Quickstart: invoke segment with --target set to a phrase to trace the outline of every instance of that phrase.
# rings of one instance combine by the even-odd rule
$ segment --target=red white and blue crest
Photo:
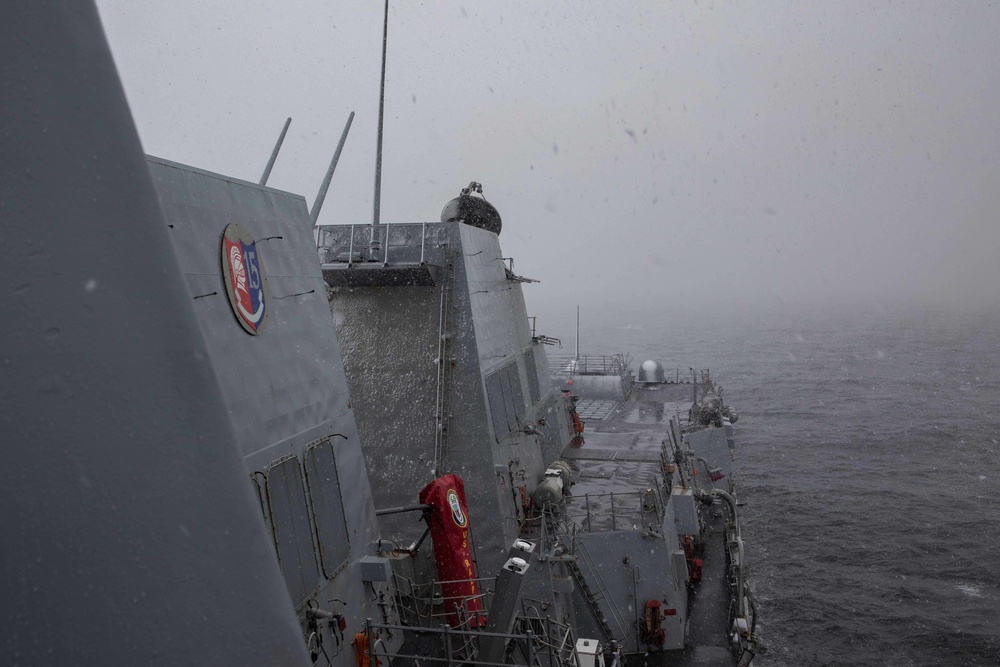
[[[468,522],[457,493],[455,489],[449,489],[446,495],[447,501],[452,513],[452,517],[455,524],[461,528],[464,528]]]
[[[225,284],[230,303],[239,323],[249,334],[258,335],[263,328],[267,315],[268,288],[266,274],[253,237],[236,222],[227,226],[224,232],[222,242],[222,264]]]

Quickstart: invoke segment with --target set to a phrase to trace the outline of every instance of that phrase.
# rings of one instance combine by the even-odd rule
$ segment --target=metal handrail
[[[382,225],[385,229],[385,242],[383,246],[383,266],[386,267],[389,265],[389,242],[390,224],[387,222]]]
[[[661,524],[664,518],[665,503],[664,493],[657,479],[653,487],[654,509],[644,509],[643,503],[647,491],[623,492],[612,492],[596,494],[587,493],[582,496],[571,496],[565,499],[565,516],[577,524],[583,532],[607,532],[607,528],[595,528],[592,523],[601,519],[611,519],[611,531],[618,530],[619,521],[630,521],[638,518],[637,528],[625,528],[621,530],[630,530],[645,531],[649,526],[642,525],[644,516],[651,513],[655,515],[657,524]],[[611,509],[594,508],[593,503],[601,499],[608,499]],[[623,509],[621,500],[632,498],[637,500],[637,506],[629,503]]]
[[[402,625],[376,623],[370,618],[366,620],[364,626],[369,642],[369,653],[372,658],[384,660],[386,664],[392,664],[393,660],[418,661],[424,664],[465,665],[477,667],[504,667],[510,663],[479,660],[478,655],[478,642],[483,638],[495,637],[522,647],[524,656],[528,665],[546,667],[579,667],[578,658],[573,641],[572,627],[547,617],[538,619],[545,632],[539,636],[529,630],[523,633],[492,633],[479,630],[467,630],[452,628],[446,625],[435,628],[418,628]],[[441,645],[441,655],[411,654],[400,651],[389,651],[381,640],[375,638],[397,632],[402,632],[438,638]],[[458,657],[456,653],[459,646],[471,649],[469,655]],[[535,651],[536,643],[543,650]]]
[[[423,266],[426,264],[425,258],[426,240],[426,229],[427,223],[421,223],[422,227],[421,236],[421,252],[420,265]]]
[[[325,257],[324,264],[346,264],[351,268],[355,263],[355,246],[368,247],[369,257],[363,257],[363,261],[381,261],[384,268],[390,266],[390,233],[398,238],[408,231],[419,228],[419,244],[405,242],[396,244],[397,251],[403,248],[420,248],[419,262],[407,261],[395,261],[395,265],[425,265],[427,260],[428,222],[418,223],[385,223],[378,225],[322,225],[317,227],[317,247]],[[355,244],[355,235],[360,234],[374,234],[375,244]],[[347,259],[343,260],[338,258],[338,252],[347,249]],[[384,228],[384,231],[373,229],[375,227]],[[344,238],[345,232],[349,237]]]
[[[483,609],[474,613],[484,616],[488,615],[491,608],[495,584],[495,577],[485,577],[463,580],[432,580],[428,582],[417,582],[397,573],[393,573],[397,595],[402,609],[412,609],[414,622],[422,624],[445,619],[449,614],[450,603],[459,602],[466,615],[473,615],[467,608],[467,599],[481,599]],[[466,583],[475,582],[481,592],[475,596],[443,596],[441,584]],[[441,605],[445,611],[435,612],[433,607]],[[404,603],[411,600],[410,606]]]
[[[628,355],[620,353],[605,355],[583,355],[578,357],[574,355],[550,355],[548,359],[550,372],[557,375],[595,375],[624,376],[629,374],[629,359]]]
[[[353,265],[353,261],[354,235],[355,225],[352,224],[350,228],[350,244],[348,256],[348,267],[351,267]]]

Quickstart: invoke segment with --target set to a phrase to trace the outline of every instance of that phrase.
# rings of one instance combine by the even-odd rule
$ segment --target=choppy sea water
[[[636,364],[647,358],[659,359],[669,368],[707,368],[742,415],[737,430],[740,493],[751,580],[761,611],[758,634],[767,649],[753,664],[767,666],[904,665],[999,665],[1000,657],[1000,313],[974,313],[945,309],[866,308],[803,311],[783,307],[772,312],[705,313],[654,320],[625,316],[605,317],[601,326],[583,324],[582,350],[628,350]]]

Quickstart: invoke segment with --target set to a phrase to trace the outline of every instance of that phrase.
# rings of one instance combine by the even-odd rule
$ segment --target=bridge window
[[[504,404],[499,372],[493,372],[486,377],[486,389],[490,407],[492,421],[497,441],[501,440],[509,431],[505,405]]]
[[[319,578],[319,573],[315,555],[306,496],[298,459],[290,455],[270,465],[265,472],[265,488],[271,527],[282,571],[289,591],[296,606],[304,602],[315,588]]]
[[[532,406],[536,405],[540,399],[540,389],[539,380],[534,353],[534,349],[529,349],[523,355],[526,372],[528,376],[528,383],[530,400]]]
[[[508,399],[511,407],[508,410],[508,418],[513,414],[514,418],[514,422],[510,424],[511,429],[516,428],[519,421],[523,418],[525,411],[525,404],[522,387],[520,369],[515,360],[505,367],[507,378],[507,385],[504,387],[509,393]]]
[[[486,378],[486,389],[495,433],[498,441],[505,437],[509,432],[517,427],[525,412],[525,405],[518,364],[514,361],[491,373]]]
[[[320,558],[324,574],[330,578],[346,564],[350,554],[350,545],[337,469],[333,444],[328,439],[306,449],[306,475],[317,533],[320,552]]]

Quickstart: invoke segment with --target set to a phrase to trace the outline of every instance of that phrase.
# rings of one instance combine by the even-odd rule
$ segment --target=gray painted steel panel
[[[455,472],[464,478],[471,519],[474,551],[483,574],[498,571],[522,516],[520,486],[530,495],[547,465],[540,451],[559,452],[567,424],[551,393],[541,397],[536,406],[528,406],[531,389],[523,354],[533,348],[519,282],[507,280],[496,235],[455,222],[419,225],[394,225],[390,253],[389,268],[413,259],[415,245],[423,238],[425,260],[437,270],[435,287],[340,287],[330,292],[330,305],[342,344],[350,384],[378,506],[385,507],[412,504],[419,489],[434,478],[435,457],[439,459],[440,473]],[[366,227],[320,228],[320,257],[347,259],[361,244]],[[388,516],[382,524],[387,536],[409,545],[421,531],[411,516]],[[444,335],[447,378],[439,400],[444,407],[441,451],[436,453],[439,343]],[[522,427],[541,418],[547,422],[532,434]],[[504,425],[499,435],[493,432],[494,417]],[[447,326],[441,332],[442,312]]]
[[[416,504],[418,491],[433,478],[435,421],[436,367],[440,291],[433,287],[410,288],[345,288],[331,291],[329,304],[343,350],[345,366],[364,453],[371,476],[373,492],[378,508]],[[401,544],[412,542],[423,528],[409,514],[382,517],[381,524],[384,536]]]
[[[507,279],[502,258],[502,252],[496,235],[482,229],[461,225],[460,232],[464,255],[462,264],[466,273],[472,320],[481,364],[484,369],[488,369],[500,360],[522,352],[531,344],[531,334],[520,284]]]
[[[686,444],[694,454],[703,484],[711,483],[713,487],[725,490],[730,490],[733,483],[733,450],[730,446],[729,436],[731,427],[708,427],[684,436]],[[714,468],[719,468],[724,477],[712,483],[710,477],[703,464],[697,461],[697,457],[703,458]]]
[[[388,619],[379,603],[362,587],[361,559],[372,555],[378,536],[378,524],[353,412],[348,407],[347,382],[303,197],[151,157],[148,163],[167,220],[171,243],[183,263],[192,302],[208,344],[207,356],[219,376],[227,409],[236,424],[242,452],[261,494],[257,511],[266,510],[259,519],[270,528],[281,566],[305,631],[308,625],[305,604],[343,613],[351,633],[361,629],[366,618]],[[234,220],[253,236],[270,288],[267,326],[253,337],[241,328],[225,295],[220,247],[222,230]],[[328,623],[319,628],[331,653],[339,641]],[[354,662],[351,653],[342,650],[334,661],[343,666]],[[393,582],[378,583],[382,593],[392,598]],[[386,638],[388,646],[399,646],[401,636]],[[322,459],[314,459],[315,447],[324,447]],[[344,600],[331,610],[331,599]]]
[[[664,601],[665,606],[675,609],[677,614],[662,618],[663,627],[667,632],[664,649],[682,649],[684,645],[684,625],[686,618],[687,595],[685,584],[674,577],[674,569],[671,564],[673,549],[663,540],[644,536],[638,532],[612,532],[606,533],[581,533],[578,538],[588,554],[581,567],[591,580],[603,582],[604,597],[599,602],[612,627],[623,640],[629,652],[644,652],[645,648],[637,639],[637,623],[648,600],[655,599]],[[590,564],[600,569],[598,573]]]
[[[0,301],[0,345],[5,359],[0,377],[0,426],[15,470],[0,487],[5,543],[0,556],[5,584],[0,614],[0,662],[7,664],[308,664],[301,635],[240,456],[215,373],[161,215],[128,108],[92,2],[8,2],[0,28],[0,84],[5,92],[0,111],[0,217],[8,243],[0,271],[7,294]]]
[[[149,158],[149,166],[184,274],[189,278],[192,299],[210,349],[211,360],[226,391],[226,403],[236,425],[242,450],[248,455],[275,444],[294,440],[300,444],[324,435],[323,424],[347,411],[348,394],[339,352],[326,303],[326,290],[314,251],[304,198],[155,158]],[[239,327],[224,292],[220,254],[221,235],[227,224],[237,221],[254,236],[270,287],[268,325],[259,336],[245,335]]]
[[[698,514],[692,489],[679,487],[674,487],[672,491],[673,499],[674,527],[668,525],[665,529],[674,529],[677,534],[695,536],[700,533]]]

